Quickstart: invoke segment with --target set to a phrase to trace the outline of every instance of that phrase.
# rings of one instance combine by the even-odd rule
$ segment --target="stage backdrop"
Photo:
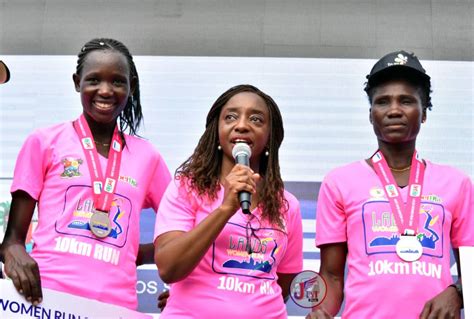
[[[366,76],[375,60],[339,59],[192,57],[159,57],[139,56],[135,58],[140,78],[140,85],[145,121],[140,134],[151,141],[161,152],[172,172],[190,155],[204,129],[205,117],[213,101],[229,87],[243,83],[253,84],[272,96],[280,106],[284,120],[285,138],[281,150],[281,169],[287,188],[301,200],[303,220],[305,269],[317,270],[319,266],[319,251],[314,246],[317,195],[323,176],[334,167],[369,156],[377,148],[368,117],[369,106],[363,88]],[[76,118],[81,112],[79,95],[75,92],[72,79],[76,64],[76,56],[2,56],[12,71],[12,81],[0,88],[0,241],[3,236],[10,198],[9,189],[16,157],[25,137],[36,128]],[[422,155],[430,160],[455,166],[473,177],[473,62],[424,61],[424,65],[433,80],[433,107],[419,137],[418,148]],[[141,266],[139,270],[137,286],[141,311],[156,313],[156,297],[165,287],[159,278],[155,266]],[[141,242],[150,242],[153,238],[154,211],[144,211],[141,221]],[[287,304],[291,316],[305,315],[306,311],[298,308],[291,301]],[[456,272],[453,264],[452,273]]]

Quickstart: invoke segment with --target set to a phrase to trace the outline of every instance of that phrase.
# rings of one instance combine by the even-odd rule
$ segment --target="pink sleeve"
[[[154,241],[161,234],[171,231],[190,231],[195,225],[195,211],[192,204],[192,194],[188,193],[185,187],[181,186],[180,181],[174,180],[168,184],[168,186],[164,194],[158,209],[155,225]]]
[[[23,190],[37,201],[43,188],[44,178],[47,171],[48,159],[52,155],[47,148],[47,143],[45,143],[45,138],[40,136],[38,132],[35,132],[28,137],[21,149],[16,161],[12,185],[10,191],[12,193],[18,190]]]
[[[148,188],[148,192],[145,200],[143,208],[147,208],[151,207],[157,212],[164,193],[171,179],[171,176],[168,168],[165,162],[161,156],[157,151],[156,153],[157,158],[155,167],[154,171],[150,178],[151,178]]]
[[[330,177],[326,177],[321,186],[319,193],[317,205],[316,228],[316,246],[332,243],[343,242],[347,242],[346,223],[346,216],[341,194],[339,190],[333,182]]]
[[[296,198],[287,198],[289,205],[287,228],[288,245],[285,254],[279,264],[277,270],[278,273],[297,273],[303,270],[303,244],[302,221],[300,207],[300,205]]]
[[[461,187],[457,193],[459,197],[458,204],[455,211],[453,213],[453,217],[451,233],[451,241],[453,248],[457,248],[460,246],[474,246],[474,213],[473,209],[474,205],[472,187],[473,189],[472,183],[468,177],[465,177],[462,182]]]

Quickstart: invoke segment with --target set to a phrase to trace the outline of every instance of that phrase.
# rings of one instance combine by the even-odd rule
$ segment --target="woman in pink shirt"
[[[344,298],[343,318],[459,318],[462,301],[462,292],[459,265],[458,246],[474,246],[474,215],[472,211],[472,184],[468,176],[453,168],[424,159],[416,152],[416,140],[422,125],[427,120],[427,110],[431,109],[431,82],[417,57],[404,51],[397,51],[386,55],[375,64],[367,78],[366,91],[371,105],[369,116],[378,144],[378,150],[369,158],[333,170],[325,177],[318,196],[316,242],[321,251],[320,273],[327,281],[327,297],[308,318],[328,318],[337,314]],[[458,267],[459,281],[453,284],[450,258],[452,246]],[[348,271],[345,278],[346,263]]]
[[[302,228],[299,204],[294,196],[284,190],[279,168],[279,149],[284,135],[282,119],[278,107],[272,98],[251,85],[239,85],[228,90],[219,97],[209,111],[206,122],[206,129],[193,153],[177,170],[175,180],[167,188],[158,212],[155,230],[155,258],[161,278],[171,285],[170,297],[161,318],[287,318],[285,301],[289,293],[289,286],[292,279],[302,268]],[[251,154],[248,166],[236,163],[232,154],[236,147],[249,148]],[[239,197],[240,192],[247,192],[252,195],[249,211],[240,208]]]
[[[12,201],[8,225],[3,243],[0,248],[0,256],[5,265],[5,272],[12,280],[16,288],[29,301],[36,305],[42,301],[42,287],[65,292],[134,309],[137,307],[136,284],[136,264],[153,261],[153,245],[139,245],[139,216],[143,208],[157,209],[163,193],[170,179],[169,171],[163,159],[150,143],[136,136],[143,116],[140,101],[139,80],[133,59],[128,50],[121,42],[111,39],[94,39],[85,44],[78,55],[76,71],[73,75],[75,89],[79,93],[83,111],[77,120],[38,129],[29,136],[23,146],[17,159],[11,191]],[[33,248],[30,256],[25,249],[25,237],[36,206],[38,210],[38,224],[33,234]]]

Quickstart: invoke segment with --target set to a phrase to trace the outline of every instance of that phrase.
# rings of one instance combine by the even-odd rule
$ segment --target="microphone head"
[[[236,143],[232,150],[232,155],[234,158],[235,159],[240,155],[246,155],[249,159],[251,156],[251,150],[248,144],[244,143]]]

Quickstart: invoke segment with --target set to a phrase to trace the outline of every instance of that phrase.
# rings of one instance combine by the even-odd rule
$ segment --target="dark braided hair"
[[[109,50],[118,52],[124,55],[128,61],[130,72],[130,80],[136,77],[136,86],[133,95],[128,99],[127,104],[119,116],[119,124],[120,132],[123,132],[128,129],[130,135],[138,135],[137,132],[143,119],[143,115],[140,100],[139,79],[133,58],[128,49],[124,44],[116,40],[107,38],[97,38],[91,40],[84,45],[78,55],[76,74],[81,75],[82,69],[86,58],[89,53],[98,50]]]
[[[279,149],[284,137],[283,121],[278,106],[272,98],[257,88],[251,85],[238,85],[227,90],[213,104],[207,116],[205,131],[201,137],[192,155],[182,164],[178,168],[175,173],[177,179],[184,177],[191,189],[195,191],[201,196],[206,195],[214,201],[217,197],[217,193],[220,188],[219,178],[222,162],[222,152],[218,151],[219,140],[218,133],[219,118],[222,109],[232,97],[239,93],[246,92],[254,93],[262,98],[268,108],[270,117],[270,129],[268,149],[269,155],[261,158],[260,162],[259,173],[262,177],[262,185],[259,204],[263,212],[262,217],[272,224],[283,228],[281,209],[288,210],[288,203],[284,197],[284,185],[280,174],[279,157]]]

